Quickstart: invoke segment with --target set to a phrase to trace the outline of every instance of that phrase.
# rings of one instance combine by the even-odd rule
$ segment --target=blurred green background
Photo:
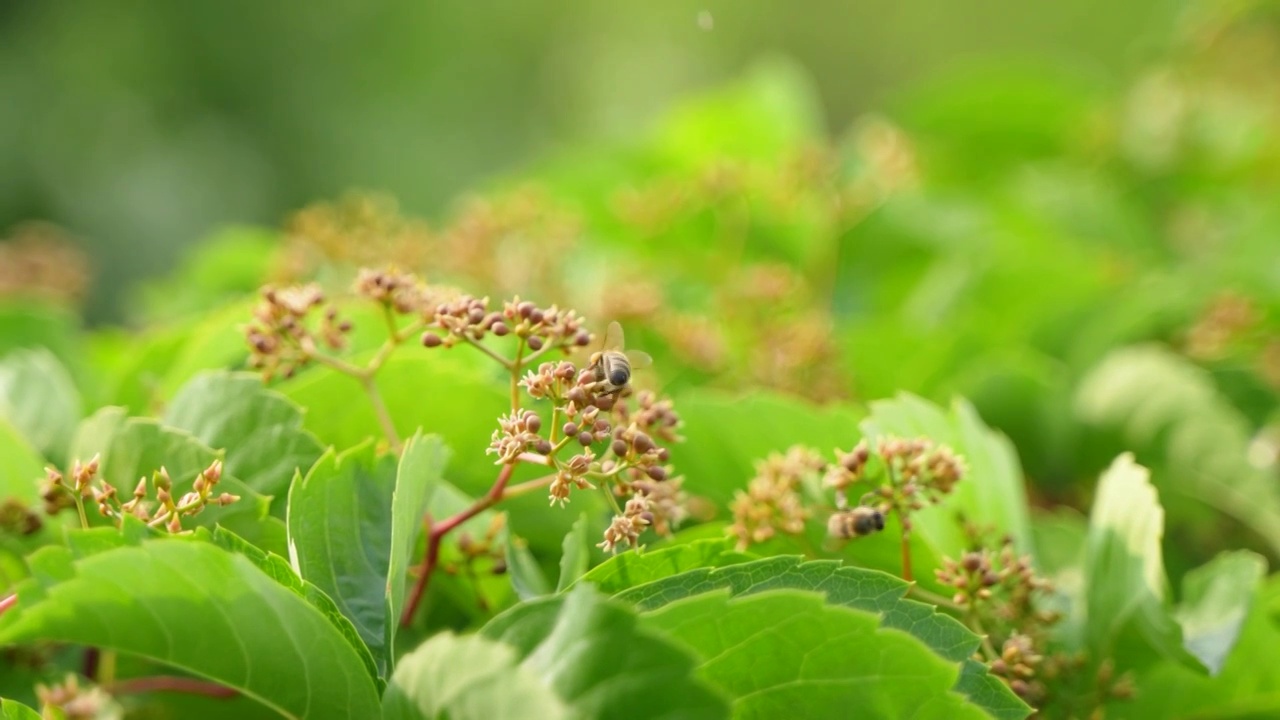
[[[355,187],[388,192],[410,213],[435,219],[449,212],[451,198],[494,175],[583,142],[632,137],[655,122],[673,101],[737,79],[761,58],[781,56],[795,61],[812,84],[824,124],[838,132],[865,111],[889,108],[913,90],[947,94],[957,73],[988,63],[1033,79],[1048,71],[1099,93],[1113,93],[1164,48],[1184,3],[1167,0],[1025,2],[994,0],[936,3],[925,0],[785,3],[776,1],[596,3],[580,0],[534,3],[323,2],[201,2],[81,0],[74,3],[7,0],[0,9],[0,232],[31,219],[48,220],[70,231],[91,252],[95,279],[86,315],[93,322],[118,319],[128,285],[171,269],[187,246],[225,223],[281,224],[291,211]],[[979,94],[962,98],[978,112],[989,99]],[[1029,97],[1028,112],[1050,110]]]

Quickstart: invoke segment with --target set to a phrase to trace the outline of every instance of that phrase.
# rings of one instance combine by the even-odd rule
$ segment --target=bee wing
[[[643,351],[635,350],[627,350],[625,354],[632,369],[642,369],[652,364],[653,360],[651,356]]]
[[[613,321],[609,325],[606,332],[603,348],[605,351],[613,350],[623,351],[624,343],[624,335],[621,326],[617,321]]]

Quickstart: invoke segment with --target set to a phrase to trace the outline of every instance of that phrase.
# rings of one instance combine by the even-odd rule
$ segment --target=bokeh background
[[[64,228],[90,251],[96,275],[86,313],[92,322],[120,320],[123,299],[135,281],[171,270],[191,244],[228,222],[277,226],[299,207],[356,188],[388,192],[412,215],[441,219],[459,194],[492,177],[569,147],[604,139],[630,138],[652,126],[673,103],[737,79],[763,58],[787,58],[812,87],[815,115],[835,133],[867,111],[891,109],[913,93],[963,92],[973,72],[997,72],[1017,81],[1032,112],[1054,112],[1053,99],[1034,89],[1043,77],[1097,94],[1114,93],[1167,50],[1188,9],[1180,0],[1021,2],[1015,0],[812,2],[750,0],[605,4],[576,0],[534,3],[304,2],[195,2],[84,0],[73,3],[7,0],[0,9],[0,233],[22,221],[46,219]],[[975,110],[993,98],[972,95]]]

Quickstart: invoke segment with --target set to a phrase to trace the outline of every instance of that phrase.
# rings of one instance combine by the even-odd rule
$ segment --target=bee
[[[842,539],[849,539],[865,536],[883,530],[885,523],[885,516],[880,510],[870,507],[860,505],[852,509],[835,513],[828,521],[828,531],[831,536]]]
[[[588,367],[594,372],[595,387],[606,395],[617,394],[629,386],[633,370],[646,367],[652,363],[652,358],[646,353],[634,350],[628,351],[624,349],[625,340],[621,325],[615,321],[608,326],[602,349],[591,356]]]

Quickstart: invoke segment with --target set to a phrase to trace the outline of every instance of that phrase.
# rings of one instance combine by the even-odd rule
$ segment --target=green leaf
[[[1076,397],[1076,415],[1086,423],[1121,427],[1127,447],[1146,448],[1162,457],[1163,476],[1171,487],[1239,520],[1267,541],[1273,551],[1280,551],[1280,487],[1274,474],[1254,468],[1247,459],[1252,434],[1248,420],[1218,392],[1210,375],[1160,345],[1140,345],[1113,351],[1081,381]]]
[[[1174,614],[1183,631],[1185,647],[1215,675],[1221,670],[1238,638],[1260,580],[1266,575],[1266,558],[1248,551],[1237,551],[1221,554],[1208,563],[1189,572],[1183,579],[1182,603]]]
[[[494,618],[481,631],[481,635],[513,646],[524,669],[537,677],[580,717],[658,718],[677,713],[686,718],[727,717],[726,699],[691,675],[697,659],[658,633],[642,629],[632,608],[599,595],[590,585],[582,584],[566,593],[523,603]]]
[[[0,418],[0,498],[15,498],[27,503],[33,503],[39,500],[39,485],[44,476],[44,464],[40,455],[29,443],[7,420]]]
[[[132,294],[132,300],[146,320],[152,322],[168,318],[179,318],[208,309],[228,300],[254,292],[270,276],[270,263],[279,244],[279,238],[274,231],[261,227],[226,227],[192,247],[177,270],[160,279],[143,283]]]
[[[388,649],[394,659],[394,631],[401,617],[405,602],[406,577],[417,541],[422,529],[423,516],[432,498],[442,482],[442,474],[452,455],[439,436],[417,433],[406,442],[396,473],[396,484],[392,499],[391,540],[386,589],[389,625],[393,635],[388,644]]]
[[[563,551],[560,563],[560,572],[556,592],[561,592],[570,587],[587,572],[590,566],[590,551],[591,545],[588,538],[589,518],[584,512],[574,524],[572,530],[565,537],[563,541]]]
[[[100,456],[100,477],[118,489],[122,497],[130,497],[140,478],[147,478],[149,487],[153,472],[165,467],[173,483],[172,496],[177,499],[192,489],[194,481],[220,454],[184,431],[173,429],[149,418],[127,418],[122,408],[108,407],[100,410],[81,424],[73,446],[72,457],[86,461],[96,454]],[[215,490],[241,496],[240,501],[224,507],[210,506],[186,522],[208,527],[234,516],[244,514],[261,519],[268,511],[270,501],[225,471]]]
[[[582,576],[581,580],[592,583],[603,592],[615,594],[631,588],[699,568],[713,568],[751,560],[753,556],[734,551],[731,539],[721,538],[698,540],[644,552],[627,552],[612,556]]]
[[[732,598],[724,591],[693,595],[642,616],[641,627],[669,634],[697,652],[704,659],[696,674],[728,692],[734,698],[733,717],[837,717],[849,714],[870,718],[986,718],[983,711],[952,690],[960,675],[956,663],[940,658],[914,637],[904,632],[880,627],[879,618],[873,613],[826,604],[818,593],[793,590],[776,590]]]
[[[190,432],[196,438],[210,447],[225,451],[224,470],[263,495],[282,497],[288,492],[290,482],[297,471],[306,472],[324,452],[319,441],[303,428],[303,410],[282,395],[264,387],[256,374],[210,371],[198,375],[182,387],[167,409],[164,418],[166,425]]]
[[[0,645],[47,640],[84,644],[155,659],[239,690],[291,718],[378,717],[380,697],[360,658],[334,626],[308,602],[260,570],[251,560],[205,542],[165,539],[105,551],[64,564],[66,576],[41,580],[39,574],[23,584],[16,607],[0,617]]]
[[[900,393],[895,399],[872,403],[872,413],[861,425],[869,444],[879,437],[889,435],[904,437],[925,436],[937,443],[947,445],[964,458],[968,471],[944,502],[912,514],[913,532],[925,535],[939,556],[958,557],[967,547],[962,526],[956,520],[956,512],[963,512],[967,520],[983,525],[993,525],[1000,533],[1011,533],[1020,552],[1033,552],[1026,492],[1016,453],[1008,439],[984,425],[971,404],[961,399],[955,399],[949,412],[911,393]]]
[[[507,570],[517,596],[522,600],[528,600],[549,594],[551,589],[547,580],[537,562],[525,543],[513,533],[506,532],[506,554]]]
[[[461,489],[479,495],[491,485],[496,472],[491,455],[484,454],[498,417],[509,410],[509,397],[502,385],[480,371],[482,360],[469,356],[456,357],[437,353],[393,356],[377,374],[377,385],[398,431],[403,438],[418,429],[440,435],[455,454],[453,480]],[[325,443],[348,448],[381,433],[368,398],[356,380],[325,368],[314,368],[280,385],[279,390],[306,410],[305,426]],[[455,352],[466,353],[468,348],[457,348]]]
[[[514,648],[504,643],[477,635],[459,636],[447,631],[438,634],[400,660],[383,699],[383,716],[385,720],[433,720],[440,717],[455,720],[490,720],[494,718],[524,717],[552,720],[571,717],[569,709],[529,668],[518,665],[519,658]]]
[[[60,464],[67,462],[67,453],[77,425],[82,416],[80,397],[72,378],[54,355],[44,348],[16,350],[0,360],[0,417],[9,420],[38,451],[55,463]]]
[[[3,698],[0,698],[0,715],[6,720],[42,720],[41,715],[35,710],[16,701]]]
[[[374,656],[381,676],[390,674],[392,624],[388,618],[387,592],[392,530],[392,498],[396,483],[397,458],[392,454],[378,456],[373,443],[369,441],[340,454],[329,449],[303,478],[295,479],[288,497],[288,540],[292,564],[299,575],[328,594],[351,621]]]
[[[1183,662],[1193,669],[1205,670],[1199,661],[1184,650],[1181,630],[1166,607],[1167,582],[1161,551],[1161,541],[1164,530],[1164,514],[1146,469],[1135,463],[1131,453],[1118,456],[1100,480],[1091,513],[1085,563],[1085,592],[1082,625],[1069,624],[1082,638],[1093,659],[1115,657],[1120,670],[1141,666],[1151,661],[1151,652]]]
[[[878,571],[841,565],[837,560],[804,562],[798,557],[774,557],[717,568],[701,568],[634,587],[618,594],[617,598],[634,604],[643,611],[650,611],[681,599],[704,593],[727,589],[734,597],[779,589],[794,589],[824,593],[828,603],[881,614],[883,625],[913,634],[945,660],[959,664],[971,657],[980,644],[980,638],[952,617],[937,612],[935,606],[905,599],[909,584],[892,575]],[[977,693],[969,698],[999,718],[1024,718],[1030,710],[1005,686],[987,681],[986,667],[975,663],[965,664],[956,691]]]

